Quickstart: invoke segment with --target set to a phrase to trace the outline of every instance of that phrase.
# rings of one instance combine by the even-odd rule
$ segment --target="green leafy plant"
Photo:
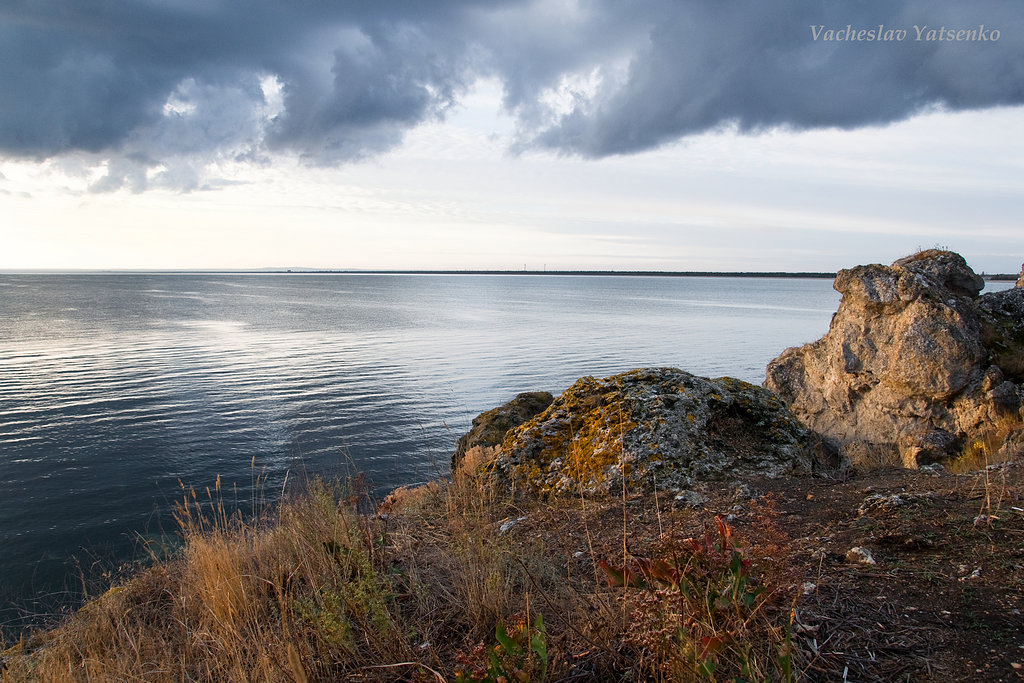
[[[611,587],[642,589],[634,599],[635,607],[631,640],[652,655],[663,675],[674,677],[690,676],[706,680],[716,680],[723,669],[736,680],[753,680],[764,676],[764,657],[755,652],[751,631],[761,608],[768,599],[768,592],[751,576],[751,565],[735,542],[732,530],[720,517],[716,517],[712,529],[707,529],[702,538],[665,539],[657,557],[632,558],[619,566],[600,559],[598,564]],[[778,640],[773,666],[785,681],[792,678],[786,630],[764,627],[766,634]]]
[[[547,636],[543,621],[542,615],[538,615],[532,627],[527,626],[525,621],[516,625],[510,634],[503,622],[498,623],[495,630],[496,645],[486,650],[486,660],[480,663],[483,648],[479,647],[468,656],[460,656],[460,663],[471,667],[469,671],[459,671],[456,676],[456,681],[460,683],[476,682],[491,683],[523,683],[546,680],[548,667]]]
[[[716,515],[717,537],[707,531],[702,539],[687,538],[668,550],[665,557],[635,558],[618,568],[601,559],[598,563],[611,586],[643,588],[668,588],[680,590],[688,601],[697,600],[706,608],[708,612],[717,612],[723,609],[750,609],[762,590],[751,583],[750,564],[735,545],[731,528]]]

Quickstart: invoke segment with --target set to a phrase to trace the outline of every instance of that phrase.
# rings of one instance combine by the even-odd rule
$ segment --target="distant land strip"
[[[499,275],[556,276],[689,277],[827,279],[835,279],[836,272],[745,271],[649,271],[601,270],[490,270],[460,269],[432,270],[388,269],[323,269],[303,267],[269,267],[265,268],[231,269],[216,268],[206,269],[0,269],[0,274],[146,274],[150,273],[159,274],[367,274],[390,275]],[[1004,273],[979,273],[985,281],[1016,281],[1020,275]]]
[[[774,278],[807,278],[834,279],[838,273],[832,272],[744,271],[631,271],[609,270],[428,270],[384,270],[374,269],[364,270],[354,269],[338,270],[294,269],[276,270],[272,272],[314,273],[432,275],[505,275],[614,276],[696,277]],[[980,273],[983,279],[993,281],[1017,281],[1019,274],[990,274]]]
[[[518,275],[541,276],[643,276],[666,277],[735,277],[806,278],[835,279],[836,272],[785,272],[781,271],[763,272],[689,271],[630,271],[608,270],[457,270],[335,270],[289,269],[275,272],[311,273],[381,274],[406,275]]]

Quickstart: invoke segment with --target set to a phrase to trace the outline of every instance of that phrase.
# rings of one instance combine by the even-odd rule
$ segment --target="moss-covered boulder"
[[[525,392],[519,394],[506,404],[482,413],[472,420],[471,429],[459,439],[451,464],[453,473],[459,470],[459,465],[467,451],[477,447],[490,448],[500,446],[509,430],[522,424],[545,410],[553,402],[553,395],[547,392]]]
[[[813,436],[771,391],[733,378],[706,379],[674,368],[651,368],[632,371],[601,379],[586,376],[572,385],[541,414],[508,432],[490,469],[499,480],[516,491],[542,495],[618,493],[624,480],[628,490],[690,488],[699,482],[752,473],[777,476],[810,469]]]
[[[978,303],[981,314],[982,326],[981,339],[989,352],[991,364],[999,368],[1007,380],[1015,382],[1019,385],[1024,384],[1024,286],[1020,283],[1014,288],[988,294],[979,298]]]

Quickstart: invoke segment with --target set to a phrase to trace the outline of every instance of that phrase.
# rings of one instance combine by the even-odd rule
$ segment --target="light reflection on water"
[[[76,274],[0,276],[0,522],[0,601],[25,601],[28,595],[74,589],[73,556],[88,575],[91,556],[110,562],[131,558],[137,534],[159,535],[181,480],[205,488],[220,474],[228,489],[236,483],[242,509],[249,505],[252,457],[269,474],[268,492],[278,489],[287,469],[298,479],[317,473],[338,474],[350,461],[381,489],[444,475],[452,446],[476,414],[526,390],[560,391],[583,374],[601,376],[646,365],[677,366],[707,376],[731,375],[760,384],[766,363],[786,347],[814,340],[824,334],[839,299],[828,280],[504,276]]]

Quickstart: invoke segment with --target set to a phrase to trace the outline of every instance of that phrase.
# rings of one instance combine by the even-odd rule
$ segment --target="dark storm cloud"
[[[272,76],[282,87],[285,108],[259,126],[272,145],[346,158],[371,153],[394,143],[402,130],[448,107],[467,70],[449,65],[452,50],[444,41],[435,46],[421,36],[451,19],[446,11],[433,12],[429,19],[419,13],[399,12],[388,3],[224,1],[30,0],[0,8],[0,149],[16,155],[47,156],[70,150],[98,151],[121,150],[127,145],[140,154],[190,153],[197,144],[213,150],[236,144],[242,151],[260,143],[248,120],[268,102],[259,80]],[[197,132],[186,136],[162,135],[155,141],[143,139],[167,128],[181,129],[183,121]],[[233,107],[223,107],[226,98],[234,98]],[[168,110],[168,101],[177,101],[180,107]],[[440,29],[433,36],[448,38]]]
[[[752,131],[774,127],[857,126],[899,120],[933,105],[956,109],[1020,103],[1024,98],[1024,24],[1016,0],[810,1],[666,0],[626,3],[615,0],[457,1],[426,2],[275,0],[7,0],[0,12],[0,154],[39,158],[81,151],[118,159],[96,189],[197,183],[186,162],[222,158],[262,161],[273,151],[295,152],[314,164],[333,164],[378,153],[398,144],[407,130],[426,120],[443,118],[479,76],[495,77],[505,85],[504,105],[518,120],[518,150],[539,147],[594,157],[638,151],[725,124]],[[910,32],[902,42],[839,42],[813,39],[811,27],[871,29],[880,24]],[[975,28],[979,23],[1000,31],[998,42],[916,41],[913,26]]]
[[[899,120],[936,105],[954,110],[1024,103],[1024,22],[1019,3],[1002,1],[958,2],[896,2],[886,0],[879,2],[664,2],[652,13],[652,4],[646,6],[652,28],[633,54],[625,76],[606,80],[567,111],[549,114],[545,125],[523,132],[523,146],[540,146],[592,156],[634,152],[726,124],[748,132],[782,126],[794,129],[821,127],[850,128]],[[929,29],[965,29],[960,41],[930,39]],[[989,39],[968,40],[970,28]]]

